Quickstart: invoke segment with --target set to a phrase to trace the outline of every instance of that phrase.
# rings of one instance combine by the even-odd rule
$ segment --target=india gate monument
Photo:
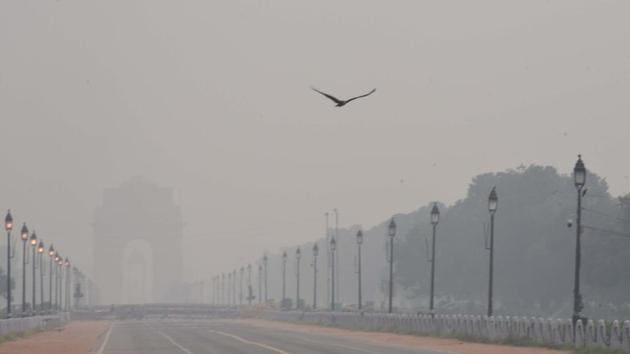
[[[96,209],[94,219],[94,260],[95,279],[100,288],[100,304],[135,304],[177,301],[177,292],[182,270],[182,218],[180,206],[176,205],[172,189],[160,187],[142,178],[134,178],[115,188],[109,188],[104,190],[102,205]]]

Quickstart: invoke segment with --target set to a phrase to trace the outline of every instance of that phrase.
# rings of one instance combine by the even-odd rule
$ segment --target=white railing
[[[617,321],[609,322],[588,320],[584,326],[580,320],[575,327],[575,339],[572,321],[565,319],[552,319],[500,316],[491,317],[472,315],[427,315],[342,312],[326,312],[270,311],[260,314],[264,319],[330,326],[373,331],[389,331],[425,335],[433,335],[463,337],[508,343],[512,340],[517,341],[521,340],[539,344],[562,346],[566,345],[585,346],[595,346],[630,350],[630,321]]]
[[[62,313],[62,314],[43,316],[37,316],[20,318],[0,319],[0,336],[16,333],[21,333],[36,330],[51,329],[61,327],[67,322],[69,321],[69,317],[67,313]]]

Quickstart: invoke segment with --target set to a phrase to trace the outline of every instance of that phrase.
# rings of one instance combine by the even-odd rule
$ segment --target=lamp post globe
[[[437,225],[439,222],[440,217],[440,213],[438,208],[437,203],[434,203],[430,214],[431,220],[431,224],[433,225]]]
[[[498,205],[498,198],[496,190],[496,187],[493,187],[490,193],[488,200],[488,209],[490,213],[494,213],[497,211]]]
[[[575,164],[573,172],[574,172],[574,183],[577,188],[581,188],[585,185],[586,179],[586,169],[582,159],[581,160],[581,155],[578,155],[578,159]]]
[[[396,232],[397,226],[395,222],[394,218],[392,218],[388,226],[388,235],[393,238],[395,236]]]
[[[10,232],[13,228],[13,218],[11,213],[9,209],[5,217],[5,231]]]
[[[26,227],[26,223],[23,223],[22,227],[20,232],[21,238],[23,241],[27,241],[29,237],[29,231],[27,225]]]

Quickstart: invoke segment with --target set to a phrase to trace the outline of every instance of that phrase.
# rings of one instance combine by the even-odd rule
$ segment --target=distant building
[[[99,303],[106,304],[150,303],[176,301],[174,297],[181,280],[182,264],[182,241],[183,227],[181,209],[175,203],[172,189],[159,187],[141,178],[136,178],[124,183],[119,187],[105,189],[103,196],[103,204],[96,209],[94,223],[94,258],[95,282],[99,289]]]

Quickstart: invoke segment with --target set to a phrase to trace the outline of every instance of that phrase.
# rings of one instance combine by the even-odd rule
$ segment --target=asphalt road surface
[[[380,354],[413,354],[436,354],[440,352],[421,349],[414,350],[392,346],[381,346],[354,339],[345,338],[337,335],[311,334],[262,327],[228,321],[158,320],[148,320],[146,321],[130,321],[114,322],[104,337],[96,354],[129,354],[134,353],[145,354],[195,354],[199,353],[226,354],[267,354],[271,353],[282,354],[359,354],[363,353]]]

